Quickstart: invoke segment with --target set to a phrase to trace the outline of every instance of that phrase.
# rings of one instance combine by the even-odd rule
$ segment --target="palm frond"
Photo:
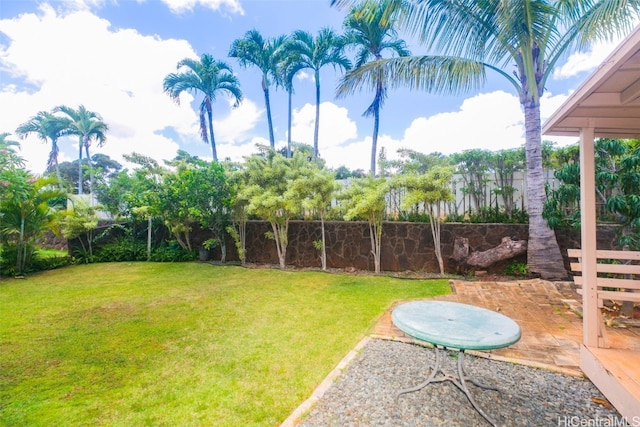
[[[458,58],[435,56],[414,56],[412,57],[399,57],[383,59],[371,62],[347,72],[340,82],[337,88],[337,96],[342,97],[360,90],[368,90],[375,91],[378,79],[381,73],[385,76],[389,86],[393,88],[404,87],[411,89],[423,90],[435,94],[462,93],[479,87],[485,82],[485,64],[475,61],[471,61]]]

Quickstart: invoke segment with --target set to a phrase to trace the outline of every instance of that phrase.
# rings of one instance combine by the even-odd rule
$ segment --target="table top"
[[[399,305],[392,312],[392,321],[401,330],[414,338],[444,347],[463,350],[486,350],[506,347],[518,341],[521,336],[520,328],[517,323],[505,315],[480,307],[460,303],[444,301],[414,301]]]

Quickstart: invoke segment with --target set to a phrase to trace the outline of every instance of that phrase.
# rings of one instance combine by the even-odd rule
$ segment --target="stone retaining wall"
[[[381,243],[381,270],[386,271],[412,271],[439,272],[429,223],[399,222],[384,222]],[[363,270],[374,270],[374,260],[370,252],[371,246],[369,227],[367,222],[328,221],[324,223],[327,252],[327,268],[353,268]],[[453,273],[457,268],[449,258],[452,253],[455,236],[469,238],[469,244],[472,251],[483,251],[499,245],[503,237],[508,236],[515,240],[528,239],[528,224],[488,224],[444,223],[441,230],[442,251],[445,265],[445,271]],[[289,227],[289,240],[286,257],[286,264],[298,267],[321,267],[320,253],[313,245],[313,241],[322,239],[320,221],[304,221],[291,221]],[[263,221],[249,221],[247,225],[247,262],[262,264],[278,264],[278,257],[274,241],[265,237],[265,233],[271,230],[270,224]],[[580,247],[580,235],[578,231],[560,230],[556,235],[564,257],[567,270],[569,261],[566,257],[566,249]],[[615,226],[600,226],[598,232],[598,247],[602,249],[615,248]],[[227,243],[227,260],[238,260],[234,243],[230,239]],[[526,255],[515,259],[526,264]],[[494,266],[499,269],[513,259]],[[214,253],[214,259],[219,259],[219,254]]]

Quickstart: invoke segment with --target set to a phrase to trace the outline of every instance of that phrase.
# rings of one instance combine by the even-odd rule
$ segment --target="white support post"
[[[582,128],[580,138],[580,142],[581,222],[582,275],[583,279],[583,342],[586,346],[599,347],[598,304],[597,298],[596,245],[596,209],[594,132],[594,128]]]

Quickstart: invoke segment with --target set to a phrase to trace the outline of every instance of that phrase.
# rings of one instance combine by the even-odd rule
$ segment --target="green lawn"
[[[338,275],[316,272],[298,272],[191,263],[118,263],[74,266],[35,275],[22,280],[0,280],[0,426],[99,426],[277,426],[298,406],[353,347],[393,301],[448,293],[447,280],[405,280],[386,277]]]

